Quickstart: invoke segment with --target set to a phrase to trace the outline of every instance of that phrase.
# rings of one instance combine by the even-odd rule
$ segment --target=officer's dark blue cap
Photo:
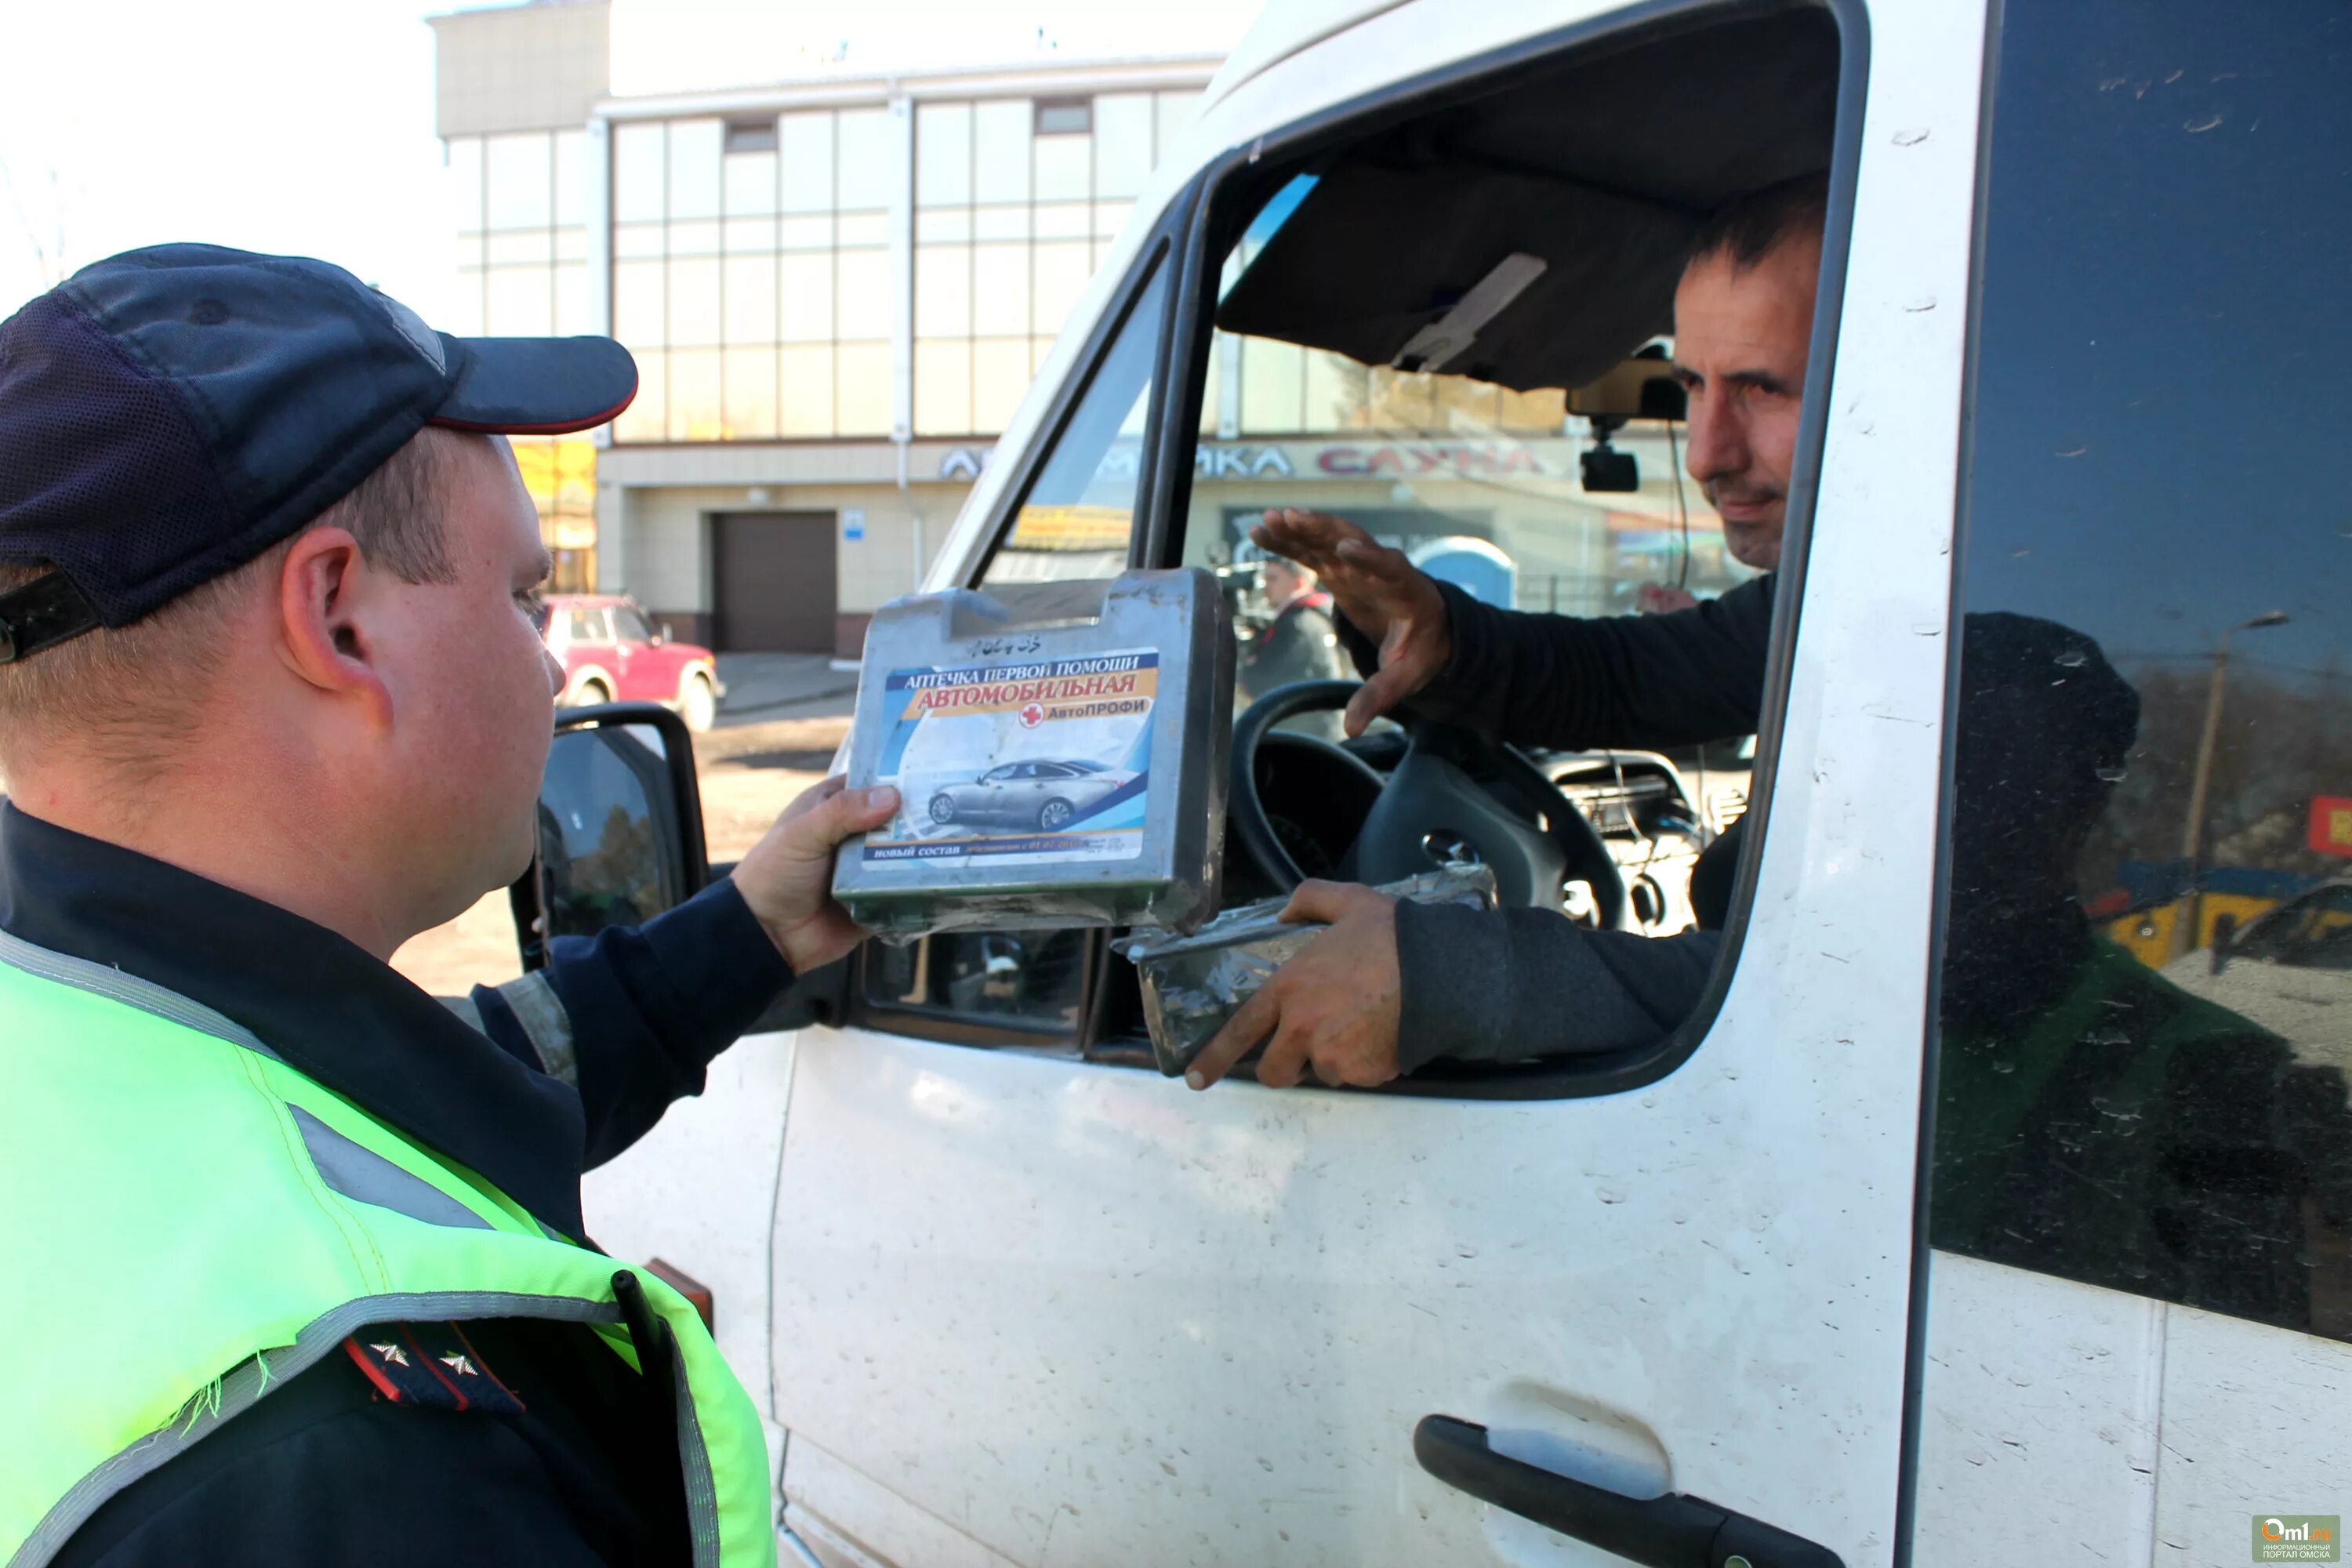
[[[0,324],[0,563],[57,569],[0,597],[0,664],[97,627],[128,626],[186,591],[248,562],[318,517],[429,424],[474,433],[555,434],[584,430],[614,419],[634,397],[638,378],[630,354],[610,338],[457,338],[434,331],[407,308],[326,262],[180,243],[127,252],[87,267]]]

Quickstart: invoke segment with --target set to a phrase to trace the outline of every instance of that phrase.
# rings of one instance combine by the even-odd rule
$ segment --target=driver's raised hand
[[[1397,1077],[1401,984],[1392,899],[1362,885],[1308,880],[1301,884],[1282,913],[1286,921],[1323,921],[1329,925],[1250,997],[1194,1061],[1185,1075],[1188,1086],[1200,1090],[1219,1079],[1257,1044],[1271,1038],[1255,1073],[1261,1085],[1293,1087],[1308,1072],[1326,1086],[1375,1087]]]
[[[1349,736],[1360,735],[1372,720],[1422,689],[1446,667],[1453,649],[1445,603],[1431,578],[1409,563],[1402,552],[1380,546],[1360,527],[1340,518],[1304,509],[1276,509],[1266,511],[1251,534],[1259,547],[1313,569],[1349,621],[1381,646],[1379,668],[1359,689],[1345,710],[1344,727]]]

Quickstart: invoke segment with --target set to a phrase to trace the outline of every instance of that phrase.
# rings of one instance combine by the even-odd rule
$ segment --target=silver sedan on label
[[[1053,832],[1135,779],[1136,773],[1087,760],[1062,759],[1009,763],[990,770],[969,783],[942,786],[930,798],[927,811],[936,825],[985,824]]]

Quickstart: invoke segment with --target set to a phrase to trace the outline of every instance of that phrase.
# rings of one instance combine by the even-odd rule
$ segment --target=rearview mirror
[[[1568,412],[1591,418],[1608,418],[1620,424],[1632,419],[1686,421],[1688,395],[1674,378],[1672,363],[1663,358],[1635,358],[1623,361],[1588,385],[1570,389],[1566,396]]]
[[[548,942],[561,935],[592,936],[607,927],[637,924],[685,901],[706,885],[709,876],[690,736],[681,718],[656,704],[632,701],[559,710],[538,805],[538,851],[531,867],[509,890],[524,965],[529,970],[544,964]]]

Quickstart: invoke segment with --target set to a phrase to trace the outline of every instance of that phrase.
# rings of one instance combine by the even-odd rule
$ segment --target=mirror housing
[[[610,926],[639,923],[688,900],[733,865],[709,865],[691,735],[681,717],[657,703],[623,702],[555,710],[555,731],[539,801],[539,845],[531,864],[509,891],[524,970],[543,968],[551,936],[592,935]],[[839,1026],[845,1017],[854,955],[795,978],[746,1033],[792,1030],[814,1025]]]
[[[656,703],[625,702],[559,710],[538,806],[538,847],[531,865],[509,890],[524,967],[541,968],[552,937],[593,934],[609,926],[638,924],[688,900],[710,880],[690,734],[682,719]]]
[[[1687,421],[1687,396],[1682,385],[1674,380],[1672,363],[1662,357],[1635,357],[1620,363],[1593,382],[1567,392],[1567,412],[1592,418],[1612,418],[1620,424],[1632,419]]]
[[[1566,400],[1567,412],[1588,418],[1595,446],[1580,456],[1581,487],[1587,493],[1630,493],[1639,490],[1638,464],[1633,456],[1612,447],[1609,437],[1633,419],[1685,421],[1688,399],[1682,386],[1673,379],[1671,363],[1663,357],[1636,357],[1623,361],[1591,384],[1569,390]]]

